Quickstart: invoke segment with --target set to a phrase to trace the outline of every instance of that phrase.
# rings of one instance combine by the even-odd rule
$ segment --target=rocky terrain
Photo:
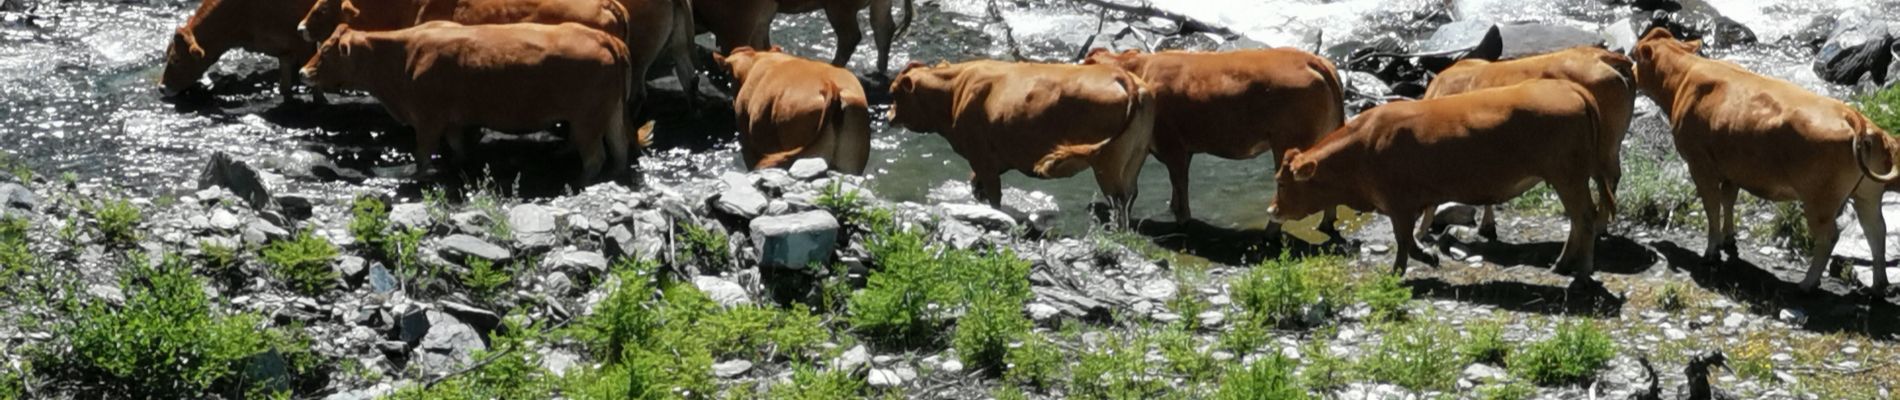
[[[1499,242],[1477,237],[1468,205],[1440,209],[1443,234],[1430,241],[1444,263],[1390,275],[1390,224],[1377,215],[1347,217],[1346,238],[1331,241],[1296,222],[1280,233],[1250,221],[1186,222],[1143,218],[1131,229],[1106,228],[1085,193],[1009,182],[1002,210],[976,204],[954,167],[933,176],[888,160],[869,178],[828,173],[821,161],[803,161],[786,170],[732,172],[728,142],[662,144],[635,184],[605,183],[582,189],[542,189],[543,158],[500,155],[462,185],[419,185],[398,179],[400,163],[352,158],[392,150],[389,139],[318,137],[335,149],[246,152],[246,138],[191,165],[148,174],[81,175],[92,168],[58,158],[8,157],[0,178],[0,398],[956,398],[1090,398],[1593,399],[1716,398],[1889,399],[1900,378],[1900,298],[1862,289],[1875,269],[1856,230],[1844,233],[1831,279],[1813,294],[1793,288],[1805,264],[1797,209],[1756,201],[1745,204],[1740,259],[1708,266],[1699,259],[1702,219],[1656,106],[1641,99],[1629,142],[1620,221],[1599,247],[1597,280],[1580,281],[1550,273],[1566,224],[1546,190],[1507,205]],[[1294,44],[1315,47],[1344,65],[1357,110],[1423,90],[1424,68],[1470,51],[1514,54],[1605,37],[1614,47],[1654,20],[1706,37],[1715,53],[1842,98],[1871,93],[1893,76],[1891,26],[1869,16],[1900,5],[1876,2],[1784,29],[1702,2],[1556,3],[1407,2],[1351,20],[1271,25],[1165,1],[1158,10],[1101,2],[926,2],[926,34],[980,30],[990,56],[1058,59],[1087,45],[1212,49]],[[361,111],[251,110],[246,102],[274,96],[267,85],[217,98],[241,103],[207,130],[280,132],[286,122],[309,118],[374,125]],[[709,110],[667,110],[661,124],[673,133],[719,125],[715,101]],[[46,23],[34,12],[72,4],[0,1],[0,18],[9,28]],[[1900,91],[1859,103],[1888,122],[1900,111]],[[1490,27],[1515,11],[1547,23]],[[889,137],[881,136],[879,150],[897,153],[919,145]],[[786,24],[795,38],[823,22],[806,16]],[[910,51],[923,55],[952,44],[925,41]],[[921,191],[895,189],[900,178],[926,181]],[[1900,210],[1900,196],[1889,195],[1889,215]]]

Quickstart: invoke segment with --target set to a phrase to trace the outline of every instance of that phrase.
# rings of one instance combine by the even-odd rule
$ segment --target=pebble
[[[955,359],[946,361],[941,365],[940,369],[945,372],[952,373],[956,373],[960,372],[965,368],[961,361]]]
[[[896,371],[888,369],[872,369],[869,374],[867,382],[871,387],[882,388],[886,388],[898,386],[903,384],[903,379]]]
[[[712,368],[715,376],[722,378],[732,378],[743,374],[753,368],[753,363],[749,361],[741,359],[736,359],[715,364]]]

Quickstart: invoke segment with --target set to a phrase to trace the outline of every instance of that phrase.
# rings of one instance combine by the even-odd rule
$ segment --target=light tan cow
[[[478,126],[505,131],[545,130],[562,121],[570,125],[569,143],[579,151],[583,168],[575,183],[581,187],[593,180],[608,161],[616,174],[631,161],[628,151],[637,139],[630,130],[626,100],[628,50],[617,37],[580,24],[545,25],[531,23],[463,26],[449,21],[435,21],[395,31],[366,32],[340,27],[303,69],[305,78],[317,86],[365,90],[378,99],[397,120],[415,128],[418,171],[426,175],[440,142],[446,138],[455,160],[464,159],[466,143],[462,135],[465,128]]]
[[[165,96],[174,96],[190,88],[230,49],[243,49],[270,55],[277,59],[280,73],[277,90],[287,100],[291,99],[292,87],[297,81],[297,69],[315,53],[316,45],[299,39],[296,30],[297,19],[317,0],[204,0],[190,19],[175,31],[166,53],[165,66],[159,84]],[[321,92],[312,92],[313,100],[324,101]]]
[[[1101,65],[1076,65],[1013,63],[985,60],[929,67],[913,62],[892,81],[892,123],[920,132],[941,134],[971,165],[975,197],[998,207],[1002,197],[1000,174],[1013,170],[1044,179],[1070,177],[1091,168],[1102,191],[1116,213],[1117,224],[1125,226],[1137,191],[1136,182],[1151,141],[1156,110],[1154,96],[1140,77],[1119,68]]]
[[[867,162],[870,145],[870,116],[864,90],[852,72],[838,67],[789,55],[777,48],[761,51],[741,46],[727,55],[715,55],[715,60],[736,77],[740,87],[733,103],[745,164],[752,169],[789,167],[793,161],[803,158],[823,158],[833,170],[853,174],[861,174]]]
[[[1623,55],[1593,46],[1581,46],[1549,53],[1496,62],[1479,59],[1462,60],[1438,74],[1430,84],[1423,98],[1430,99],[1463,93],[1478,89],[1506,86],[1534,79],[1562,79],[1578,83],[1591,91],[1597,102],[1602,120],[1598,126],[1604,130],[1598,137],[1604,141],[1597,148],[1608,153],[1603,156],[1613,162],[1606,170],[1613,191],[1620,181],[1620,149],[1633,113],[1634,90],[1628,76],[1634,63]],[[1495,206],[1485,205],[1479,228],[1480,236],[1497,240]],[[1598,231],[1605,230],[1615,210],[1598,208]],[[1427,212],[1418,228],[1423,237],[1431,227],[1434,213]]]
[[[1703,257],[1719,263],[1722,249],[1736,257],[1735,202],[1740,189],[1770,201],[1800,201],[1813,242],[1809,268],[1799,288],[1810,291],[1817,286],[1839,236],[1835,218],[1851,197],[1874,259],[1885,266],[1885,223],[1879,206],[1885,183],[1900,173],[1874,174],[1873,168],[1890,169],[1899,147],[1892,138],[1847,104],[1784,81],[1756,74],[1732,63],[1697,56],[1700,41],[1679,42],[1666,29],[1655,28],[1639,40],[1633,52],[1637,84],[1670,118],[1675,146],[1686,163],[1708,216],[1708,240]],[[1888,278],[1876,268],[1874,287],[1885,290]],[[1870,167],[1862,148],[1881,154]]]
[[[1189,201],[1189,168],[1193,155],[1205,153],[1228,159],[1250,159],[1270,152],[1276,165],[1285,150],[1306,147],[1344,123],[1343,91],[1332,63],[1318,56],[1294,49],[1248,50],[1216,53],[1172,51],[1146,54],[1130,51],[1117,53],[1095,48],[1083,63],[1121,67],[1142,77],[1157,98],[1157,113],[1152,153],[1168,170],[1173,191],[1170,205],[1177,222],[1193,219]],[[1325,212],[1319,227],[1321,231],[1337,237],[1335,211]]]
[[[739,47],[766,48],[771,47],[770,26],[776,14],[801,14],[823,9],[839,42],[831,65],[842,67],[846,65],[862,40],[863,34],[857,19],[857,12],[869,7],[874,39],[878,52],[877,68],[880,73],[887,69],[892,41],[909,27],[914,15],[914,0],[904,0],[904,16],[901,24],[892,20],[892,0],[697,0],[694,10],[697,23],[713,34],[722,51],[731,52]]]
[[[1410,256],[1435,264],[1438,260],[1420,248],[1414,237],[1414,225],[1422,213],[1446,201],[1488,205],[1517,197],[1540,182],[1548,183],[1557,193],[1570,220],[1570,236],[1556,264],[1556,271],[1587,278],[1594,269],[1595,201],[1614,205],[1599,145],[1598,110],[1590,91],[1570,81],[1545,79],[1426,100],[1389,103],[1364,112],[1310,148],[1289,150],[1286,163],[1274,174],[1278,186],[1268,212],[1279,218],[1297,218],[1341,205],[1360,210],[1373,210],[1391,217],[1397,250],[1393,268],[1402,274]],[[1598,183],[1598,199],[1592,200],[1590,181]]]

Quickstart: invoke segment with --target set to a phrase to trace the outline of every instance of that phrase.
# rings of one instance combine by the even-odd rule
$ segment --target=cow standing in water
[[[269,55],[277,59],[279,69],[278,92],[285,100],[293,100],[292,86],[297,82],[297,69],[315,53],[316,45],[300,38],[296,30],[298,21],[317,0],[204,0],[186,23],[175,31],[166,53],[160,86],[165,97],[175,96],[196,85],[199,79],[230,49],[243,49]],[[325,99],[320,92],[312,91],[312,99],[321,103]]]
[[[1575,82],[1590,90],[1597,101],[1601,120],[1597,126],[1604,131],[1597,137],[1603,141],[1596,147],[1617,167],[1606,171],[1612,193],[1620,181],[1620,148],[1633,114],[1634,91],[1630,76],[1633,62],[1625,56],[1595,46],[1581,46],[1549,53],[1505,61],[1490,61],[1479,59],[1462,60],[1438,74],[1430,84],[1423,98],[1429,99],[1454,95],[1480,89],[1506,86],[1534,79],[1560,79]],[[1495,207],[1486,204],[1479,227],[1480,237],[1497,240]],[[1599,205],[1596,224],[1599,231],[1605,231],[1615,211]],[[1432,226],[1433,212],[1426,212],[1418,227],[1419,237],[1427,236]]]
[[[802,158],[822,158],[832,170],[852,174],[861,174],[867,162],[870,145],[870,116],[864,90],[852,72],[838,67],[789,55],[776,48],[761,51],[742,47],[726,55],[715,55],[715,59],[738,79],[740,89],[733,103],[745,163],[750,169],[783,168]]]
[[[1359,210],[1373,210],[1391,217],[1397,252],[1392,268],[1402,274],[1410,256],[1437,265],[1437,258],[1423,251],[1415,240],[1413,226],[1424,212],[1447,201],[1490,205],[1516,197],[1543,181],[1555,189],[1570,221],[1570,235],[1554,269],[1586,279],[1594,269],[1595,212],[1590,183],[1596,181],[1601,202],[1615,206],[1605,169],[1614,167],[1597,147],[1601,144],[1597,104],[1588,89],[1565,80],[1535,80],[1513,85],[1427,100],[1389,103],[1364,112],[1308,149],[1289,149],[1285,164],[1274,173],[1278,186],[1268,212],[1280,218],[1298,218],[1341,204]]]
[[[1145,54],[1129,51],[1117,53],[1095,48],[1083,63],[1116,66],[1140,76],[1155,94],[1157,106],[1152,153],[1168,169],[1172,190],[1170,207],[1177,223],[1193,220],[1189,198],[1189,168],[1193,155],[1205,153],[1228,159],[1251,159],[1270,152],[1277,166],[1285,150],[1306,147],[1344,123],[1343,91],[1332,63],[1320,57],[1294,49],[1249,50],[1217,53],[1173,51]],[[1326,210],[1318,227],[1320,231],[1337,238],[1336,210]]]
[[[635,137],[628,124],[627,86],[631,84],[626,73],[628,51],[624,44],[612,35],[575,23],[548,25],[533,23],[465,26],[451,22],[436,21],[397,31],[365,32],[340,27],[303,69],[304,76],[316,86],[365,90],[378,99],[397,120],[415,128],[418,173],[427,174],[440,142],[446,139],[456,163],[465,159],[464,128],[476,126],[506,131],[544,130],[561,121],[570,124],[569,142],[581,155],[583,170],[576,180],[576,187],[584,187],[597,175],[610,156],[612,170],[616,174],[630,163],[629,146],[646,141]]]
[[[1068,65],[974,61],[928,67],[914,62],[897,76],[892,83],[892,123],[916,131],[943,135],[955,152],[970,162],[975,198],[999,207],[1002,199],[1001,174],[1012,170],[1043,179],[1069,177],[1090,168],[1114,211],[1117,226],[1126,226],[1137,190],[1136,183],[1151,140],[1156,110],[1155,97],[1139,77],[1119,68],[1099,65]]]
[[[699,0],[694,8],[696,23],[713,33],[721,51],[729,52],[740,47],[770,48],[770,26],[777,14],[801,14],[823,9],[838,40],[832,65],[842,67],[847,64],[862,40],[863,33],[858,23],[857,12],[869,7],[869,16],[878,53],[877,71],[883,73],[889,65],[891,42],[909,27],[914,15],[914,0],[904,0],[904,17],[901,23],[894,22],[892,14],[892,0]]]
[[[1677,41],[1667,29],[1654,28],[1638,41],[1632,56],[1637,61],[1636,80],[1641,90],[1663,109],[1671,122],[1674,144],[1685,162],[1708,216],[1707,246],[1702,254],[1706,261],[1720,263],[1722,250],[1737,258],[1734,206],[1739,189],[1770,201],[1800,201],[1813,242],[1809,269],[1799,287],[1806,291],[1816,288],[1839,236],[1835,218],[1851,197],[1875,263],[1874,290],[1887,290],[1884,218],[1880,208],[1886,182],[1900,176],[1899,143],[1847,104],[1809,91],[1788,82],[1756,74],[1730,62],[1707,59],[1696,54],[1700,41]],[[1890,171],[1876,174],[1875,168]]]

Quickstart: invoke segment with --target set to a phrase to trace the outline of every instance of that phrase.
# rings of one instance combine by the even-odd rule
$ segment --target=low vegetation
[[[683,264],[692,264],[717,270],[722,269],[729,265],[731,252],[728,235],[723,231],[688,222],[681,222],[678,227],[678,236],[674,239],[679,245],[679,253],[676,257],[677,261]]]
[[[339,278],[332,264],[339,254],[338,249],[327,240],[317,236],[311,230],[303,230],[290,239],[272,242],[261,250],[260,259],[271,268],[272,274],[292,289],[303,294],[313,296],[320,295],[334,288]]]
[[[1850,101],[1858,110],[1890,135],[1900,135],[1900,86],[1889,86],[1881,90],[1855,97]]]
[[[1511,354],[1508,359],[1508,366],[1512,373],[1537,384],[1550,385],[1577,383],[1593,378],[1599,370],[1603,369],[1616,353],[1616,347],[1609,336],[1590,321],[1563,321],[1556,327],[1554,336],[1528,345]]]
[[[91,204],[89,211],[94,220],[94,231],[99,235],[98,239],[107,245],[128,246],[140,239],[138,228],[143,222],[144,218],[140,210],[128,200],[122,199],[101,200]]]
[[[1458,334],[1446,325],[1425,320],[1390,324],[1383,326],[1383,340],[1360,363],[1360,371],[1370,379],[1394,384],[1413,390],[1447,390],[1452,388],[1465,361],[1456,351]]]
[[[26,276],[38,268],[40,261],[39,257],[31,250],[29,237],[30,223],[23,218],[7,217],[0,219],[0,289],[10,288],[12,282]]]
[[[1271,354],[1243,367],[1236,367],[1229,371],[1214,398],[1222,400],[1241,400],[1264,399],[1297,400],[1314,398],[1293,378],[1293,371],[1298,363],[1277,354]]]

